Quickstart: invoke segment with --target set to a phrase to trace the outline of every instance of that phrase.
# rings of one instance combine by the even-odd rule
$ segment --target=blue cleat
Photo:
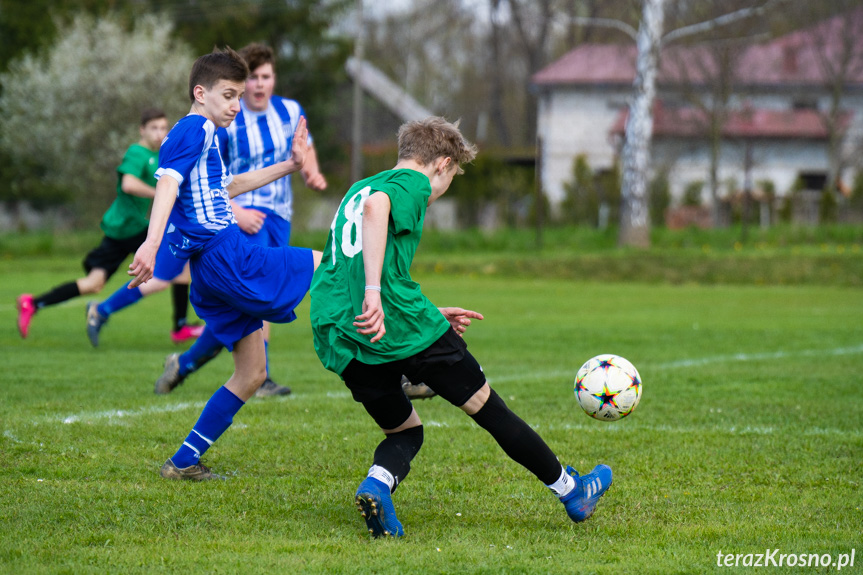
[[[86,309],[87,327],[87,334],[92,346],[94,347],[98,347],[99,341],[99,334],[102,327],[108,320],[108,318],[102,316],[98,311],[98,302],[92,301],[87,303]]]
[[[355,501],[358,509],[364,518],[370,534],[374,537],[386,536],[399,537],[404,535],[403,527],[396,516],[389,488],[385,483],[368,476],[359,486],[355,495]]]
[[[588,474],[580,477],[576,470],[569,465],[565,471],[576,480],[577,486],[568,494],[560,499],[564,505],[568,515],[575,522],[582,522],[589,518],[593,513],[599,500],[612,484],[612,469],[606,465],[599,464]]]

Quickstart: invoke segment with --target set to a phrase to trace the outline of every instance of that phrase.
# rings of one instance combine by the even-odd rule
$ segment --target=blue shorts
[[[262,327],[262,319],[274,323],[287,323],[297,319],[293,309],[302,301],[309,289],[314,269],[313,250],[286,246],[269,248],[250,243],[235,224],[219,232],[202,251],[190,260],[192,277],[190,300],[199,318],[205,321],[216,337],[227,349],[232,350],[235,343]]]
[[[250,208],[267,214],[263,225],[257,234],[249,234],[241,230],[241,232],[247,238],[249,242],[266,247],[280,247],[289,245],[291,230],[291,222],[282,218],[272,211],[268,209],[251,206]]]
[[[159,280],[168,281],[172,280],[182,273],[185,265],[188,260],[183,256],[173,254],[166,233],[161,243],[156,256],[156,261],[153,276]]]

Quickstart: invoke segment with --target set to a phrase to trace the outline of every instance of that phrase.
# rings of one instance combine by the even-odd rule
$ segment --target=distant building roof
[[[860,35],[863,28],[863,7],[823,21],[811,27],[766,42],[745,47],[735,62],[735,83],[739,85],[823,85],[827,80],[821,59],[835,62],[845,49],[842,43],[848,41],[849,33],[854,34],[855,56],[846,75],[846,84],[863,87],[863,47]],[[600,85],[631,84],[635,76],[636,48],[633,43],[619,45],[584,44],[576,48],[532,76],[532,84],[539,86],[566,85]],[[702,84],[714,75],[715,62],[709,47],[701,46],[672,46],[662,49],[658,79],[659,84],[687,83]]]
[[[722,136],[726,138],[754,139],[765,138],[802,139],[824,140],[829,136],[822,116],[818,111],[810,109],[791,110],[757,109],[746,109],[732,111],[722,127]],[[707,132],[707,115],[701,110],[693,107],[675,108],[667,108],[658,102],[654,105],[653,126],[653,136],[680,137],[703,137]],[[623,134],[629,110],[622,110],[611,129],[612,134]],[[839,117],[838,131],[844,131],[848,126],[853,115],[845,110]]]

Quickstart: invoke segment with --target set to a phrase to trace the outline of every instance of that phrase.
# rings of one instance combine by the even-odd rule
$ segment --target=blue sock
[[[266,372],[268,379],[270,374],[269,365],[268,341],[264,340],[265,350]]]
[[[107,299],[98,306],[97,310],[100,315],[106,318],[115,312],[135,303],[144,297],[139,287],[128,289],[129,281],[125,285],[116,291]]]
[[[184,376],[195,371],[219,353],[223,346],[215,337],[212,331],[209,327],[205,327],[202,333],[190,348],[179,357],[179,374]]]
[[[234,416],[245,403],[222,385],[214,394],[204,408],[197,422],[183,444],[175,455],[171,458],[175,466],[181,469],[197,464],[200,458],[231,424]]]

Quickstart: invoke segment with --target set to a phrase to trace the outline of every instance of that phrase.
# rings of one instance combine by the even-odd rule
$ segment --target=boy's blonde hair
[[[463,174],[462,165],[471,162],[477,154],[476,146],[468,142],[461,133],[458,127],[459,122],[451,123],[441,117],[429,117],[423,120],[407,122],[400,127],[398,134],[398,160],[414,160],[425,166],[431,163],[439,157],[450,157],[458,168],[457,174]]]

